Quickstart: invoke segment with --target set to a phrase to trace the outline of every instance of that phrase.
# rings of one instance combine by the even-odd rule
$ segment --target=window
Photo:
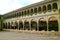
[[[24,12],[26,16],[26,11],[24,11]]]
[[[38,12],[42,11],[41,10],[41,7],[38,7]]]
[[[49,11],[50,9],[51,11],[51,5],[50,4],[47,6]]]
[[[31,9],[31,13],[33,13],[33,9]]]
[[[53,3],[53,9],[57,9],[57,3]]]
[[[46,6],[43,6],[43,11],[46,11]]]
[[[34,13],[37,13],[37,8],[34,8]]]
[[[29,10],[27,10],[27,14],[29,15]]]

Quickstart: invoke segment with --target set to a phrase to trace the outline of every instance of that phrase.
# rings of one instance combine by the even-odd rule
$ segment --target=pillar
[[[11,28],[11,21],[10,23],[10,30]]]
[[[48,24],[48,20],[46,21],[47,23],[47,31],[49,31]]]
[[[60,33],[60,18],[58,18],[58,30]]]
[[[37,31],[39,31],[39,23],[37,19]]]
[[[29,21],[29,27],[31,31],[31,21]]]
[[[18,23],[18,31],[19,29],[19,21]]]

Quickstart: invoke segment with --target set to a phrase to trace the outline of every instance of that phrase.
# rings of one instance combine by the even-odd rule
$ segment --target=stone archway
[[[5,23],[3,23],[3,28],[5,28]]]
[[[7,23],[5,23],[5,27],[7,30]]]
[[[3,28],[7,29],[7,23],[3,23]]]
[[[31,30],[36,30],[37,32],[37,22],[33,21],[31,21]]]
[[[8,29],[10,29],[10,22],[8,22]]]
[[[53,31],[58,31],[58,21],[56,17],[52,16],[53,17],[50,17],[48,21],[49,21],[48,25],[49,27],[49,31],[55,30]]]
[[[11,29],[14,29],[14,22],[11,22]]]
[[[39,31],[45,30],[46,32],[47,30],[47,25],[46,21],[39,21]]]
[[[23,30],[23,22],[19,21],[19,30]]]
[[[47,23],[45,18],[40,18],[39,21],[39,31],[45,30],[46,32],[47,30]]]
[[[24,30],[29,30],[29,22],[25,21],[24,24]]]
[[[15,29],[18,29],[18,22],[16,20],[15,25]]]

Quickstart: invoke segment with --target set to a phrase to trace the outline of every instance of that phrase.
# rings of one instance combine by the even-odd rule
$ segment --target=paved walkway
[[[0,32],[0,40],[60,40],[60,36],[52,35],[45,35],[35,34],[29,33],[25,33],[13,32]]]

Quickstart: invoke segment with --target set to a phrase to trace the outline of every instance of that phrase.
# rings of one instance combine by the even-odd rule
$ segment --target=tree
[[[59,10],[59,32],[60,30],[60,8]]]
[[[0,17],[0,31],[4,30],[3,29],[3,19],[4,18]]]

